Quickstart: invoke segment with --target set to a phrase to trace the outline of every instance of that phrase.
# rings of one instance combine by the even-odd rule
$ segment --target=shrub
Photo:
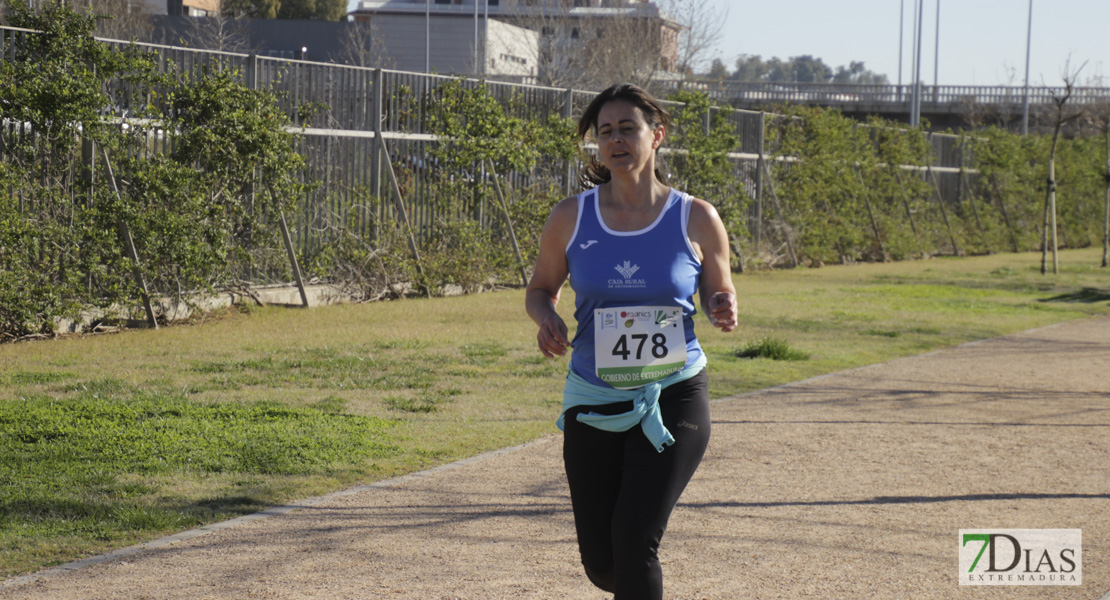
[[[202,69],[198,75],[171,79],[155,74],[153,57],[131,46],[115,49],[93,38],[96,18],[79,15],[60,2],[46,3],[38,13],[19,0],[11,3],[10,24],[40,31],[12,43],[11,60],[0,61],[0,120],[11,125],[0,129],[0,297],[0,340],[54,332],[59,319],[78,316],[87,307],[132,306],[140,293],[139,278],[154,293],[187,299],[190,294],[227,285],[244,272],[269,268],[267,248],[276,248],[276,215],[304,190],[298,179],[303,161],[292,149],[293,135],[285,130],[288,120],[269,91],[247,89],[230,69]],[[103,117],[106,110],[122,116],[123,125]]]
[[[744,347],[735,351],[735,356],[739,358],[766,358],[772,360],[801,361],[809,359],[809,355],[799,350],[793,348],[783,339],[771,337],[764,337],[756,341],[747,343]]]

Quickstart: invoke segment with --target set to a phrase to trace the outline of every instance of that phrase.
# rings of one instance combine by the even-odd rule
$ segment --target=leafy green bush
[[[1105,141],[1099,135],[1066,140],[1061,144],[1057,161],[1057,196],[1058,222],[1063,246],[1073,248],[1101,245],[1103,234],[1105,186]]]
[[[266,268],[267,248],[276,248],[276,215],[304,190],[298,179],[303,162],[293,150],[293,135],[285,130],[288,121],[271,92],[247,89],[231,70],[204,68],[198,75],[170,78],[154,73],[154,57],[131,46],[115,49],[94,39],[95,18],[81,15],[59,2],[47,3],[37,11],[16,0],[8,16],[10,24],[40,31],[13,42],[11,60],[0,61],[0,119],[9,124],[0,129],[0,320],[0,340],[53,332],[59,319],[75,317],[88,307],[134,306],[143,280],[152,293],[187,299],[188,294],[222,287],[248,271]],[[105,110],[118,114],[119,120],[106,119]]]
[[[92,38],[96,20],[77,14],[59,2],[44,4],[37,12],[21,0],[9,3],[8,21],[11,25],[41,31],[13,42],[8,59],[0,62],[0,147],[3,151],[0,175],[0,284],[0,340],[53,331],[57,319],[76,316],[84,306],[103,304],[102,294],[125,294],[131,289],[125,278],[110,274],[121,262],[116,222],[106,231],[100,223],[108,193],[102,178],[93,178],[89,168],[81,168],[81,140],[87,140],[86,149],[111,146],[123,131],[103,124],[99,112],[117,102],[107,92],[106,81],[123,80],[141,89],[156,82],[151,59],[129,49],[115,52]],[[115,247],[105,247],[101,242],[110,238]],[[135,116],[144,116],[141,106]]]
[[[371,196],[366,190],[358,189],[352,195],[356,200],[357,210],[350,210],[343,216],[332,216],[326,223],[325,243],[319,244],[303,258],[302,268],[307,276],[330,282],[355,301],[367,301],[390,297],[401,297],[404,293],[403,285],[416,280],[416,271],[402,231],[394,222],[381,223],[374,221],[372,227],[364,227],[361,215],[380,215],[381,199]]]
[[[847,262],[876,256],[875,237],[867,233],[869,229],[863,203],[864,185],[855,168],[861,162],[866,146],[864,135],[854,122],[834,110],[794,107],[787,111],[787,116],[775,120],[776,125],[768,134],[777,145],[779,154],[797,160],[778,163],[773,172],[789,225],[796,233],[799,259],[815,264]]]
[[[809,360],[809,355],[790,346],[788,342],[779,338],[771,337],[764,337],[759,340],[747,343],[744,347],[735,351],[735,357],[748,359],[763,358],[773,360],[798,361]]]
[[[562,188],[552,181],[543,181],[526,188],[515,190],[514,200],[508,207],[526,265],[533,265],[538,253],[540,237],[544,226],[553,208],[564,196]]]
[[[751,201],[745,190],[745,179],[739,167],[727,155],[738,148],[740,141],[735,125],[727,118],[726,108],[718,106],[702,92],[680,91],[668,99],[682,104],[672,113],[672,128],[666,146],[682,150],[669,155],[666,162],[674,186],[713,204],[717,210],[735,247],[748,238],[746,212]]]
[[[430,149],[437,168],[430,184],[432,202],[441,218],[421,233],[421,256],[428,285],[435,287],[454,283],[468,290],[479,289],[494,280],[502,282],[520,281],[520,271],[532,265],[542,225],[559,194],[552,187],[536,186],[515,190],[509,183],[511,173],[550,174],[539,162],[541,157],[556,162],[570,161],[576,154],[572,122],[557,116],[538,114],[516,94],[499,101],[487,86],[458,79],[440,85],[434,92],[436,110],[429,115],[429,129],[442,139]]]
[[[864,169],[863,176],[874,204],[878,224],[888,257],[894,260],[905,260],[934,251],[934,242],[927,235],[931,228],[927,220],[932,189],[921,173],[905,169],[906,165],[929,165],[930,151],[927,138],[918,130],[897,126],[883,119],[873,118],[868,121],[868,132],[874,153]]]
[[[974,193],[988,204],[987,216],[996,232],[991,242],[992,250],[1030,251],[1040,248],[1046,190],[1047,163],[1052,137],[1043,135],[1022,136],[999,128],[987,128],[972,135],[975,159],[973,165],[979,172],[973,187]],[[1102,238],[1105,189],[1103,143],[1099,136],[1079,137],[1060,139],[1056,163],[1057,207],[1057,223],[1061,246],[1079,248],[1099,243]]]
[[[974,158],[972,166],[979,172],[974,179],[973,192],[990,206],[1001,224],[1002,239],[992,250],[1029,251],[1039,247],[1039,231],[1044,190],[1044,172],[1038,165],[1047,155],[1046,139],[1042,136],[1019,136],[995,126],[974,132],[969,138]]]
[[[468,292],[476,291],[489,286],[492,280],[511,281],[515,260],[510,246],[496,239],[491,229],[482,227],[474,219],[435,223],[424,235],[421,254],[427,283],[434,289],[453,284]]]

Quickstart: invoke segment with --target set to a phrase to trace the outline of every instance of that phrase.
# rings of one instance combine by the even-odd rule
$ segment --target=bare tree
[[[390,69],[394,67],[395,63],[394,59],[388,55],[382,34],[376,21],[372,19],[368,22],[355,22],[346,24],[340,39],[342,50],[341,60],[349,65],[368,68],[372,67]]]
[[[188,19],[186,43],[190,46],[203,49],[227,52],[247,53],[251,52],[245,16],[218,13],[213,15],[204,17],[192,17]]]
[[[277,0],[221,0],[219,6],[220,12],[227,16],[243,16],[252,18],[267,19],[274,19],[278,18],[278,12],[281,6],[281,2]]]
[[[149,13],[145,12],[145,4],[140,0],[77,0],[70,3],[70,7],[78,13],[97,17],[95,36],[125,41],[134,40],[146,41],[153,28]],[[6,24],[5,15],[8,11],[8,1],[0,0],[0,25]],[[32,8],[40,9],[43,3],[28,2]]]
[[[73,4],[75,9],[100,16],[97,22],[97,36],[113,39],[126,40],[146,40],[152,29],[149,13],[144,12],[144,3],[140,0],[84,0]]]
[[[516,0],[513,5],[516,15],[505,19],[509,24],[539,32],[540,38],[535,56],[529,58],[537,67],[537,82],[543,85],[584,89],[600,89],[618,81],[627,81],[649,88],[665,73],[673,73],[678,65],[679,25],[667,16],[655,3],[638,0],[594,0],[582,6],[562,0]]]
[[[651,90],[660,75],[673,70],[676,65],[666,51],[668,33],[665,26],[655,19],[630,14],[615,18],[596,18],[584,22],[584,42],[578,45],[577,62],[585,67],[585,73],[589,89],[601,89],[617,82],[630,82]]]
[[[537,83],[554,87],[581,88],[584,72],[582,65],[578,64],[577,52],[572,51],[572,45],[576,43],[577,37],[573,38],[568,33],[571,29],[569,10],[559,7],[546,6],[524,0],[517,0],[515,14],[504,19],[507,23],[521,29],[539,32],[540,36],[538,45],[531,47],[526,43],[522,33],[520,42],[510,44],[519,50],[531,64],[535,65],[537,70],[536,79]]]
[[[684,77],[702,71],[711,58],[711,52],[721,38],[728,13],[728,7],[716,8],[714,0],[662,0],[660,4],[663,12],[680,26],[677,42],[677,62],[675,70]]]
[[[1048,172],[1042,232],[1042,255],[1041,274],[1047,274],[1047,263],[1048,243],[1051,241],[1053,260],[1053,274],[1059,274],[1058,256],[1055,165],[1055,160],[1061,129],[1068,123],[1079,119],[1083,114],[1082,109],[1067,106],[1074,93],[1079,74],[1086,62],[1073,72],[1070,68],[1070,59],[1065,64],[1062,74],[1064,89],[1062,93],[1052,92],[1055,109],[1054,130],[1048,164]],[[1048,237],[1051,231],[1051,240]]]

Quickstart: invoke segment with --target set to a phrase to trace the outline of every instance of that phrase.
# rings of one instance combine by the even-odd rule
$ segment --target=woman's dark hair
[[[596,132],[597,120],[603,105],[613,101],[625,101],[639,109],[648,125],[653,129],[661,125],[667,127],[670,123],[670,115],[662,105],[649,93],[636,85],[628,83],[620,83],[612,86],[598,94],[587,107],[578,122],[578,134],[583,140],[590,131]],[[585,189],[610,181],[611,173],[596,157],[591,155],[580,176],[583,187]],[[657,179],[666,185],[667,179],[657,164],[654,172]]]

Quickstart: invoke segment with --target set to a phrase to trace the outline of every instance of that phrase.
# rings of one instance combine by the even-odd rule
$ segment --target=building
[[[214,15],[219,11],[219,0],[145,0],[146,12],[150,14],[200,17]]]
[[[152,29],[146,40],[156,43],[243,53],[282,58],[421,72],[425,71],[425,18],[401,15],[382,16],[369,23],[281,19],[219,19],[215,17],[189,17],[160,15],[150,17]],[[535,48],[538,36],[531,31],[492,21],[479,26],[480,59],[489,63],[480,75],[510,80],[529,80],[535,76],[535,65],[517,54],[521,48]],[[433,20],[429,28],[435,41],[431,58],[434,72],[446,74],[474,74],[473,31],[462,32],[441,20]]]
[[[279,58],[325,62],[347,63],[353,49],[347,46],[363,41],[349,34],[354,25],[348,22],[283,19],[222,19],[210,16],[151,15],[151,30],[147,37],[148,42],[173,46],[183,45],[190,48],[216,50]]]
[[[486,76],[503,61],[513,62],[521,72],[533,71],[537,82],[550,85],[569,86],[586,84],[582,78],[591,72],[603,72],[615,77],[649,70],[658,73],[674,71],[678,60],[678,38],[681,27],[661,12],[657,5],[647,0],[362,0],[350,14],[356,22],[374,22],[403,16],[436,24],[438,33],[424,36],[424,56],[438,54],[436,47],[442,40],[451,40],[454,46],[460,36],[471,35],[478,43],[471,42],[471,55],[480,54],[470,62],[484,68],[469,72]],[[538,33],[537,44],[531,48],[507,29],[496,44],[488,42],[483,55],[483,41],[477,31],[484,31],[483,24],[495,22]],[[428,61],[430,70],[457,73],[458,57],[452,62]],[[496,32],[495,26],[487,26],[491,34]],[[404,59],[397,55],[399,69]]]
[[[465,15],[425,15],[422,10],[420,14],[401,12],[355,16],[354,24],[367,28],[375,49],[383,57],[390,68],[406,71],[429,72],[450,75],[467,75],[524,81],[532,81],[536,77],[539,36],[536,32],[504,22],[490,19],[474,19]]]

